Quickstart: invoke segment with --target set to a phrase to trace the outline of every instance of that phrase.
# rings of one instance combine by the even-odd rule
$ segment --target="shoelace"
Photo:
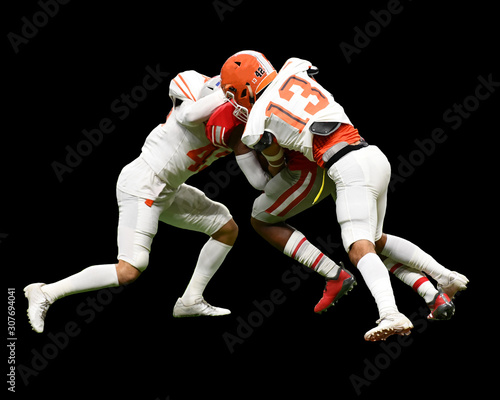
[[[394,317],[391,317],[391,314],[387,314],[385,315],[384,315],[376,321],[376,323],[377,325],[381,323],[383,320],[387,319],[391,321],[394,321]]]
[[[206,309],[208,308],[212,313],[217,313],[217,307],[213,306],[208,303],[204,300],[204,299],[200,302],[205,305]]]
[[[46,300],[41,303],[42,313],[41,318],[44,320],[46,316],[48,309],[50,305],[50,302],[47,300]]]

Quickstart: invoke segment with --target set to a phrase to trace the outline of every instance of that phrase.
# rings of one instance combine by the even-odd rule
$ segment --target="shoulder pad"
[[[197,101],[201,90],[205,82],[209,78],[195,71],[190,70],[178,74],[175,78],[171,80],[169,87],[169,95],[174,102],[174,99],[185,100]]]

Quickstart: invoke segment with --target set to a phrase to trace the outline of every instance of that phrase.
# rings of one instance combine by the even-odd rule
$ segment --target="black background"
[[[357,398],[385,394],[387,398],[453,396],[470,387],[478,394],[496,385],[488,373],[489,360],[498,354],[494,329],[494,304],[486,300],[484,291],[494,290],[496,265],[494,227],[499,216],[494,206],[496,121],[499,94],[493,91],[487,100],[468,99],[470,115],[450,120],[447,111],[474,94],[481,77],[500,82],[500,71],[492,64],[498,52],[498,31],[492,2],[432,2],[403,0],[385,28],[373,23],[375,12],[388,9],[388,2],[265,2],[235,1],[224,11],[215,6],[231,2],[105,2],[75,0],[60,6],[54,16],[40,19],[38,31],[15,52],[8,33],[22,34],[23,25],[42,9],[36,1],[10,4],[4,29],[4,89],[1,165],[0,263],[7,276],[4,298],[7,304],[7,287],[16,290],[16,364],[18,368],[15,397],[49,396],[53,399],[92,398],[188,399],[201,398]],[[136,157],[148,132],[164,119],[169,110],[168,83],[179,72],[190,69],[216,76],[227,57],[244,48],[263,52],[277,70],[292,55],[309,60],[320,69],[319,81],[332,92],[366,140],[381,147],[397,174],[403,160],[417,163],[390,192],[384,231],[412,240],[449,268],[463,272],[470,280],[469,289],[456,299],[457,313],[451,321],[428,323],[418,315],[425,302],[410,288],[392,278],[399,309],[414,320],[416,328],[403,347],[391,337],[392,359],[378,343],[364,342],[363,335],[377,320],[376,306],[358,271],[350,265],[360,283],[353,292],[325,314],[316,316],[312,309],[321,296],[324,280],[317,275],[287,275],[294,264],[257,236],[248,223],[253,199],[258,195],[240,175],[230,177],[214,198],[229,207],[240,228],[239,240],[204,293],[210,303],[232,309],[231,316],[219,319],[173,319],[172,307],[187,285],[205,236],[161,225],[154,241],[148,269],[137,282],[119,292],[93,292],[67,297],[50,308],[44,334],[32,333],[25,314],[27,303],[21,289],[31,282],[53,282],[91,265],[116,262],[116,214],[115,183],[121,168]],[[349,262],[340,242],[333,201],[329,199],[290,221],[316,244],[331,243],[325,250],[335,261]],[[82,131],[96,128],[104,117],[112,120],[115,127],[60,183],[51,165],[55,161],[64,163],[68,145],[74,149],[84,138]],[[142,84],[148,65],[170,75],[122,118],[110,105]],[[190,179],[189,183],[202,189],[217,176],[224,176],[232,155]],[[439,127],[447,139],[419,159],[415,140],[428,140]],[[358,30],[372,29],[372,35],[348,61],[339,44],[353,45]],[[237,335],[237,326],[251,318],[253,330],[230,350],[223,334]],[[268,304],[273,291],[283,295],[266,317],[257,313],[256,302]],[[69,339],[64,332],[68,323],[78,333]],[[50,339],[59,337],[59,349]]]

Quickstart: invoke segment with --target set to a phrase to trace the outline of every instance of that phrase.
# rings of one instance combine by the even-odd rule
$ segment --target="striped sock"
[[[384,264],[390,272],[406,284],[412,287],[420,296],[424,298],[425,302],[429,303],[433,301],[435,296],[438,292],[437,290],[425,275],[424,273],[410,268],[389,258],[384,261]]]
[[[294,231],[290,237],[284,249],[284,254],[290,257],[323,276],[327,278],[332,278],[337,275],[340,267],[316,247],[310,243],[302,233],[298,231]]]
[[[428,254],[412,243],[396,236],[387,234],[387,240],[384,248],[381,253],[383,255],[399,262],[415,270],[424,272],[430,276],[439,283],[441,281],[448,281],[451,271],[440,264]]]

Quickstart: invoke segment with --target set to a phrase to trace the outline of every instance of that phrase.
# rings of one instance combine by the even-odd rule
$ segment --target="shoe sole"
[[[369,335],[365,335],[365,340],[374,342],[377,341],[385,341],[388,337],[392,335],[397,334],[405,336],[410,334],[412,328],[399,329],[395,328],[384,328],[380,330],[375,332]]]
[[[450,320],[455,313],[455,309],[454,305],[450,304],[444,304],[440,306],[435,310],[428,315],[427,319],[431,321]]]
[[[390,326],[376,330],[370,333],[365,334],[364,339],[367,341],[385,341],[388,337],[392,335],[397,334],[404,336],[408,336],[413,328],[413,324],[410,322],[400,326]]]
[[[184,314],[186,315],[173,314],[173,317],[176,318],[182,318],[201,317],[220,317],[228,315],[232,314],[231,313],[228,313],[224,314],[209,315],[205,314]]]
[[[329,305],[325,308],[319,311],[315,311],[316,314],[321,314],[325,312],[332,306],[336,304],[344,295],[347,296],[349,292],[353,290],[354,286],[356,286],[357,282],[354,277],[353,277],[346,279],[343,283],[343,285],[341,290],[337,296],[330,305]]]

